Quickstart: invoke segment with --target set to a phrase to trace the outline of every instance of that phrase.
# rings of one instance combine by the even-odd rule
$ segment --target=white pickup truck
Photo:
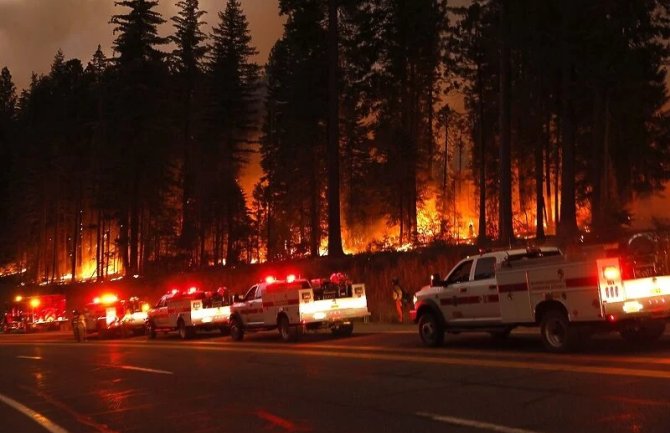
[[[313,330],[326,327],[331,329],[334,335],[348,336],[352,334],[355,320],[369,316],[364,284],[341,283],[337,284],[326,284],[321,280],[310,281],[289,275],[285,280],[276,280],[270,276],[265,282],[254,285],[246,293],[243,298],[231,305],[230,332],[233,340],[238,341],[243,339],[245,332],[249,332],[278,329],[282,339],[286,341],[296,341],[304,330]]]
[[[533,250],[519,249],[490,252],[461,260],[442,281],[438,274],[433,275],[431,284],[415,294],[414,307],[410,314],[419,328],[419,335],[425,345],[434,346],[441,344],[445,333],[457,333],[469,331],[488,332],[497,337],[506,337],[516,326],[539,326],[545,349],[554,352],[563,352],[573,349],[589,335],[595,332],[619,331],[624,338],[633,341],[653,341],[664,333],[666,321],[670,316],[670,275],[638,277],[622,275],[622,261],[617,257],[569,260],[556,248],[542,248]]]
[[[227,334],[229,330],[230,306],[226,299],[214,296],[209,292],[204,292],[194,287],[183,291],[175,289],[161,297],[155,306],[149,310],[146,323],[148,339],[155,339],[157,332],[166,332],[177,331],[181,339],[189,339],[193,337],[197,330],[220,330],[222,334]]]

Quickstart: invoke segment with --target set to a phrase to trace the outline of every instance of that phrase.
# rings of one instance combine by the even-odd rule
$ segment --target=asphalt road
[[[505,433],[670,432],[670,334],[650,348],[632,348],[614,335],[595,339],[581,354],[555,355],[544,353],[539,338],[532,330],[513,333],[507,341],[497,342],[485,335],[448,336],[445,346],[433,349],[422,348],[412,326],[359,325],[353,337],[334,339],[328,334],[308,334],[297,344],[282,344],[274,333],[249,334],[241,344],[216,334],[185,341],[169,335],[150,342],[143,338],[75,343],[67,333],[0,336],[0,432],[30,433],[34,432],[71,433],[157,432],[162,433],[253,432],[500,432]]]

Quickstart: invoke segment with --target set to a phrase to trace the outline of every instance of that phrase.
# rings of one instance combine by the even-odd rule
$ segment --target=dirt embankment
[[[197,286],[209,291],[224,286],[241,295],[252,285],[270,275],[280,278],[290,274],[312,278],[327,277],[334,272],[342,272],[348,275],[352,281],[365,284],[372,321],[390,321],[395,317],[391,295],[391,278],[398,277],[403,288],[411,294],[427,284],[432,273],[438,272],[444,276],[454,263],[463,257],[476,251],[470,246],[454,247],[430,248],[407,252],[393,252],[355,255],[336,259],[325,257],[284,262],[247,265],[165,275],[158,275],[97,283],[92,282],[50,286],[17,286],[5,287],[2,291],[2,299],[7,301],[17,294],[28,295],[34,294],[63,293],[67,296],[69,309],[80,307],[104,293],[114,293],[121,297],[139,296],[153,303],[163,294],[173,288],[185,288]]]

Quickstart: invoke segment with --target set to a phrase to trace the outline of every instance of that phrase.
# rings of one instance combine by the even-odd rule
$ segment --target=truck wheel
[[[155,325],[152,323],[154,322],[148,321],[146,327],[146,334],[148,339],[154,339],[156,338],[156,334]]]
[[[425,346],[434,347],[441,345],[444,340],[444,328],[433,312],[427,312],[422,314],[418,325],[420,338]]]
[[[280,335],[283,341],[288,342],[293,342],[299,339],[300,332],[297,326],[291,326],[287,317],[282,315],[279,319],[278,323],[278,327]]]
[[[633,326],[624,328],[620,331],[620,335],[625,339],[631,343],[640,344],[644,344],[651,343],[659,339],[664,334],[666,325],[665,321],[661,320],[648,320],[638,326],[634,327]]]
[[[178,332],[181,339],[190,339],[194,337],[194,331],[193,327],[187,327],[182,319],[180,319],[178,323]]]
[[[580,334],[574,326],[571,326],[567,317],[563,311],[553,310],[548,312],[542,317],[541,324],[541,334],[544,346],[549,351],[555,353],[564,353],[574,349],[579,339]]]
[[[240,319],[236,318],[235,318],[231,320],[230,330],[230,334],[233,341],[242,341],[244,337],[244,329]]]

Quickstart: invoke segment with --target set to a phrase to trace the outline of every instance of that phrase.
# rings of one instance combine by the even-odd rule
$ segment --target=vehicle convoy
[[[174,289],[162,296],[154,307],[149,310],[146,322],[147,334],[150,339],[154,339],[159,331],[166,333],[176,331],[182,339],[188,339],[194,337],[197,330],[220,330],[225,336],[229,331],[229,320],[231,312],[230,301],[230,296],[223,288],[215,292],[203,291],[196,287],[191,287],[184,290]]]
[[[87,333],[98,333],[98,338],[121,337],[126,337],[143,333],[145,329],[145,325],[149,304],[141,301],[138,297],[131,297],[128,299],[119,299],[117,295],[109,294],[104,295],[94,298],[92,302],[87,304],[84,310],[84,314]]]
[[[446,333],[457,333],[469,331],[489,332],[495,337],[504,338],[517,326],[539,326],[542,340],[546,349],[553,352],[563,352],[576,348],[591,333],[617,331],[628,341],[648,342],[659,338],[664,333],[666,321],[670,316],[670,276],[633,263],[625,257],[600,254],[591,258],[568,259],[556,248],[518,249],[490,252],[460,260],[443,280],[436,273],[431,279],[431,284],[414,294],[414,307],[410,313],[419,330],[420,339],[428,346],[440,345]]]
[[[270,276],[263,282],[252,286],[245,295],[231,306],[230,330],[232,339],[236,341],[242,340],[246,332],[252,332],[277,329],[283,341],[296,341],[304,330],[314,330],[329,327],[334,335],[347,336],[352,334],[355,320],[369,316],[364,284],[351,284],[343,274],[335,274],[331,279],[310,280],[289,275],[285,280],[276,280]]]
[[[60,294],[29,296],[25,297],[20,295],[16,296],[5,313],[3,319],[2,324],[3,332],[8,333],[14,331],[22,332],[26,333],[30,332],[59,329],[62,324],[68,321],[65,296]]]

